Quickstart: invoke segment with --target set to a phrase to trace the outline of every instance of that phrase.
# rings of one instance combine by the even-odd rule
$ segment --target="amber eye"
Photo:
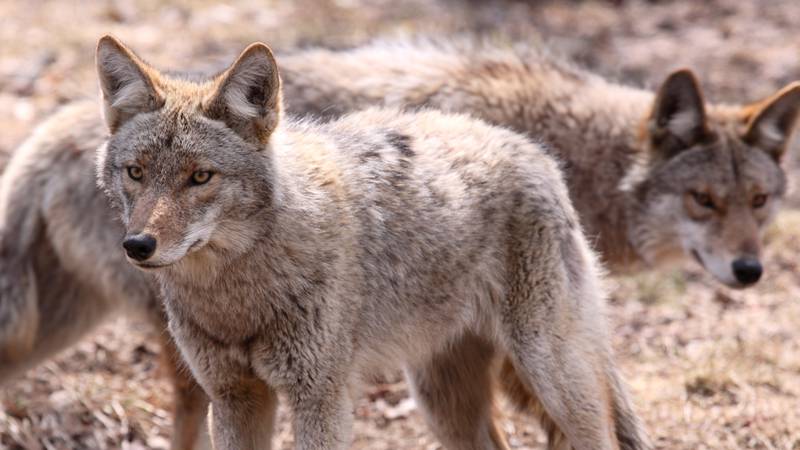
[[[143,175],[143,170],[141,167],[137,166],[130,166],[128,167],[127,168],[127,172],[129,176],[132,180],[139,181],[142,179]]]
[[[758,194],[753,197],[752,202],[752,207],[755,208],[759,208],[763,207],[766,203],[768,199],[768,198],[767,194]]]
[[[715,209],[715,205],[710,195],[704,192],[692,191],[691,193],[696,203],[705,208],[710,209]]]
[[[191,177],[191,183],[194,185],[201,185],[207,183],[211,178],[213,174],[212,172],[208,171],[199,170],[194,172]]]

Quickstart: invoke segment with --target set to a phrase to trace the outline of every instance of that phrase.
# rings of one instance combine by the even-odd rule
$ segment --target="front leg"
[[[242,379],[235,385],[228,387],[216,392],[212,402],[212,409],[209,419],[209,426],[212,440],[215,450],[229,450],[271,449],[271,440],[273,432],[277,402],[275,392],[259,379]]]
[[[289,391],[289,397],[292,404],[294,415],[294,421],[293,425],[297,450],[339,450],[348,448],[351,441],[352,421],[352,404],[346,383],[329,380],[326,387],[311,390],[303,389],[300,385],[292,387]]]
[[[209,427],[212,443],[215,450],[243,450],[270,449],[277,406],[277,397],[273,389],[252,372],[246,346],[228,345],[206,335],[197,328],[173,318],[169,324],[170,330],[193,374],[208,395],[211,401],[211,412],[209,416]]]
[[[179,350],[170,335],[161,332],[163,364],[172,382],[174,394],[173,432],[170,450],[188,450],[209,448],[208,436],[206,431],[205,422],[207,415],[209,399],[187,368],[185,368]],[[163,323],[163,317],[159,315],[156,323]]]

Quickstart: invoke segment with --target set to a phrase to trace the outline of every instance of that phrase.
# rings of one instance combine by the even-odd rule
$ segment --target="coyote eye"
[[[753,197],[752,202],[752,207],[755,208],[759,208],[763,207],[766,203],[769,197],[765,194],[758,194]]]
[[[194,185],[201,185],[207,183],[212,177],[213,173],[209,171],[198,170],[193,173],[191,177],[191,183]]]
[[[691,194],[696,203],[705,208],[711,209],[715,209],[715,205],[710,195],[704,192],[692,191]]]
[[[143,170],[141,167],[137,166],[130,166],[128,167],[127,168],[127,172],[130,178],[136,181],[140,181],[142,179],[143,175]]]

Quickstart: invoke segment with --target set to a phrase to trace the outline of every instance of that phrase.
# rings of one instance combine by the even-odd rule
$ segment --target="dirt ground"
[[[11,152],[41,119],[69,100],[96,96],[92,49],[99,35],[113,32],[159,67],[204,69],[227,61],[248,43],[261,39],[279,52],[316,45],[339,47],[357,45],[377,36],[400,36],[417,34],[500,33],[517,39],[544,42],[599,73],[628,83],[654,87],[672,68],[695,68],[711,100],[737,102],[755,100],[800,77],[800,3],[795,0],[736,1],[495,2],[443,0],[230,1],[223,5],[207,1],[170,3],[151,0],[88,2],[66,0],[57,2],[0,0],[0,154]],[[694,267],[613,279],[611,304],[615,348],[642,415],[659,449],[800,449],[800,274],[797,256],[800,252],[800,204],[795,193],[767,235],[766,275],[756,288],[744,291],[726,290]],[[170,388],[159,375],[155,331],[133,319],[116,318],[99,329],[91,338],[4,388],[0,396],[0,449],[168,448],[170,428]],[[369,387],[357,405],[354,449],[439,449],[416,411],[403,382]],[[514,448],[542,448],[543,437],[530,417],[508,413],[502,422]],[[282,411],[277,438],[278,448],[290,448],[292,441],[286,411]]]

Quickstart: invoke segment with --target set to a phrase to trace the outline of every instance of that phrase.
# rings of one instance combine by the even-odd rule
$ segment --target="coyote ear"
[[[794,130],[800,111],[800,82],[794,82],[783,88],[779,92],[754,106],[743,139],[750,144],[762,149],[768,153],[777,161],[781,159]]]
[[[139,113],[157,110],[164,102],[157,90],[151,76],[156,72],[149,67],[119,41],[110,35],[106,35],[99,40],[96,52],[96,63],[103,100],[105,122],[112,133],[128,120]]]
[[[258,144],[266,143],[278,124],[281,113],[281,84],[277,65],[271,50],[264,43],[254,43],[249,46],[226,71],[219,76],[216,81],[217,87],[206,103],[206,114],[211,118],[224,122],[246,140]]]
[[[666,158],[670,158],[681,151],[707,139],[710,134],[707,125],[703,98],[697,81],[693,73],[687,69],[682,69],[670,74],[658,90],[654,105],[648,124],[652,145],[656,151]]]

